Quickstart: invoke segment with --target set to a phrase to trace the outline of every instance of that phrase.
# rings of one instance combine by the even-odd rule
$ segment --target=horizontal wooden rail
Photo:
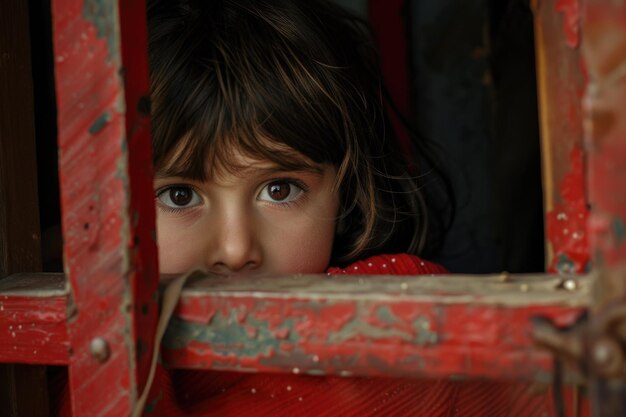
[[[15,274],[0,280],[0,362],[9,363],[22,363],[59,365],[68,363],[69,344],[66,324],[68,316],[68,292],[65,278],[63,274],[44,274]]]
[[[297,275],[278,277],[250,277],[240,278],[204,277],[187,283],[163,341],[163,360],[167,367],[178,368],[295,373],[317,375],[373,375],[511,379],[547,382],[553,367],[549,354],[535,347],[530,337],[532,316],[545,316],[560,326],[572,325],[589,304],[590,277],[563,278],[543,275],[446,276],[398,277]],[[72,310],[63,275],[15,275],[0,281],[0,362],[67,363],[69,346],[64,322]]]

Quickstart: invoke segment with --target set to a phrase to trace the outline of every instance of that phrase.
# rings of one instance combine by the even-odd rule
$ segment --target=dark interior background
[[[540,150],[535,70],[533,18],[528,0],[399,0],[402,4],[398,21],[405,25],[410,78],[410,123],[437,151],[441,165],[451,180],[456,197],[456,215],[440,251],[433,257],[453,272],[482,273],[506,271],[515,272],[536,272],[544,270],[544,253]],[[389,5],[395,0],[334,0],[363,17],[371,17],[375,1]],[[381,48],[393,48],[382,42]]]
[[[452,271],[477,273],[506,271],[515,272],[543,271],[544,265],[542,198],[534,51],[533,20],[528,1],[516,0],[448,0],[426,1],[411,0],[409,16],[414,87],[413,116],[420,131],[439,146],[443,155],[442,160],[453,182],[457,203],[456,217],[438,259]]]
[[[53,55],[50,0],[29,0],[31,45],[33,76],[34,102],[38,175],[38,190],[40,213],[40,222],[42,253],[42,266],[44,271],[51,272],[59,272],[63,270],[61,228],[60,223],[61,215],[59,197],[59,186],[56,138],[57,134],[55,92],[53,64]]]

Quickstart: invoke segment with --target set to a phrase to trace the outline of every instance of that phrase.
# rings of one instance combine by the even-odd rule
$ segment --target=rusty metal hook
[[[587,316],[586,312],[577,318],[576,322],[566,328],[559,328],[548,317],[538,316],[532,318],[533,332],[532,336],[535,344],[548,350],[553,354],[554,366],[553,385],[552,390],[553,400],[555,407],[555,412],[558,417],[565,417],[565,410],[562,392],[563,380],[563,363],[567,364],[570,368],[574,368],[580,374],[585,375],[584,350],[584,346],[582,334],[587,322]],[[575,407],[574,412],[576,417],[578,414],[578,407]]]

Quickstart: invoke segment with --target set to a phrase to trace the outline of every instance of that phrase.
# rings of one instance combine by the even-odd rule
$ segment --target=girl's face
[[[330,166],[320,166],[316,169],[305,168],[301,171],[286,171],[273,162],[253,159],[237,154],[233,161],[243,168],[232,173],[222,170],[204,183],[180,177],[164,176],[157,173],[155,185],[160,272],[165,273],[182,273],[197,267],[205,268],[214,273],[231,275],[257,273],[320,273],[327,268],[330,259],[339,204],[334,185],[336,170]]]

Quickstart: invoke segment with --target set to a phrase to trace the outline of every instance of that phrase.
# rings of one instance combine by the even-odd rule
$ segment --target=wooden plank
[[[71,348],[69,377],[74,415],[105,416],[130,415],[142,390],[152,349],[157,315],[157,271],[149,129],[145,100],[138,100],[148,94],[145,6],[143,1],[91,0],[55,0],[52,7],[58,116],[59,152],[65,264],[71,287],[73,318],[68,322],[69,342]]]
[[[582,98],[586,81],[580,54],[579,14],[580,0],[532,0],[535,17],[536,62],[540,117],[544,197],[544,227],[546,239],[546,268],[552,272],[557,271],[565,273],[581,272],[589,269],[590,252],[586,226],[589,213],[585,188],[582,113]]]
[[[211,277],[192,281],[186,287],[164,342],[164,359],[169,367],[281,372],[306,374],[431,377],[515,379],[548,382],[552,371],[549,353],[534,347],[530,339],[532,318],[536,316],[551,318],[560,326],[571,325],[589,304],[590,277],[579,277],[565,285],[563,279],[555,276],[529,275],[406,277],[341,276],[337,277],[296,275],[232,280]],[[66,295],[60,275],[37,275],[32,277],[10,276],[0,287],[0,308],[17,322],[35,324],[36,329],[46,331],[45,325],[62,320],[62,301]],[[59,325],[40,337],[49,337],[66,349],[69,344],[67,333]],[[41,360],[41,354],[25,349],[18,360],[30,363]],[[68,355],[47,353],[47,360],[57,364],[70,359]],[[18,308],[27,300],[40,303],[37,312]],[[12,335],[0,328],[0,347]],[[16,340],[27,340],[20,332],[16,332]]]
[[[67,292],[65,277],[61,274],[15,274],[0,281],[0,362],[9,363],[17,363],[59,365],[66,365],[69,360],[69,345],[66,327],[67,313]]]
[[[148,44],[145,0],[119,1],[120,12],[121,50],[124,71],[123,75],[125,96],[125,123],[129,159],[128,170],[130,190],[130,203],[129,218],[132,223],[132,234],[133,248],[128,252],[132,263],[136,269],[135,279],[130,281],[132,286],[134,315],[141,318],[133,330],[136,343],[138,383],[141,388],[145,384],[153,352],[155,326],[158,319],[158,305],[157,301],[158,283],[158,272],[157,257],[152,155],[149,114],[150,110],[149,91]]]
[[[37,170],[35,144],[34,117],[28,3],[20,0],[0,1],[0,280],[13,272],[35,272],[41,270],[39,216],[37,190]],[[0,365],[0,409],[10,417],[48,416],[49,412],[46,373],[45,367],[36,366]],[[10,321],[0,320],[3,326]]]
[[[553,364],[549,353],[535,348],[530,338],[532,317],[539,316],[551,318],[560,326],[572,325],[588,304],[590,281],[585,276],[577,280],[574,291],[564,291],[562,278],[540,276],[349,277],[293,276],[289,277],[225,279],[207,278],[190,283],[184,290],[180,303],[163,341],[163,360],[168,367],[182,368],[297,373],[317,375],[376,375],[449,378],[454,377],[530,380],[549,382]]]
[[[589,193],[593,208],[589,226],[597,281],[595,286],[590,329],[587,341],[587,365],[591,373],[591,394],[594,416],[602,417],[626,415],[626,192],[626,66],[626,3],[606,0],[587,0],[585,4],[584,37],[584,53],[591,80],[585,95],[585,120],[589,173]]]

